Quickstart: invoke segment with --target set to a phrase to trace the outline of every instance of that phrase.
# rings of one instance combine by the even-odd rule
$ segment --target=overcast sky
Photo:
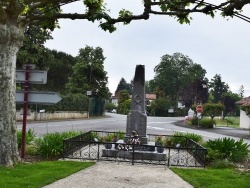
[[[94,24],[85,20],[60,20],[60,29],[55,29],[52,35],[54,39],[47,42],[46,47],[67,53],[76,56],[80,48],[84,48],[87,45],[94,47],[101,47],[104,51],[104,55],[106,58],[104,65],[109,77],[109,90],[114,93],[119,82],[122,77],[128,82],[132,81],[134,74],[136,65],[141,64],[145,65],[146,73],[146,81],[154,78],[154,67],[159,64],[162,56],[166,54],[171,55],[176,52],[182,53],[192,59],[194,63],[200,64],[207,72],[206,77],[210,80],[217,74],[221,75],[223,81],[228,84],[232,92],[237,93],[242,84],[245,90],[244,97],[250,96],[250,68],[249,64],[250,58],[250,23],[237,18],[229,19],[224,19],[218,15],[213,19],[211,17],[200,14],[192,15],[193,19],[190,25],[181,25],[173,18],[166,16],[150,16],[149,20],[132,21],[129,25],[117,24],[117,31],[111,34],[100,29],[97,23]],[[123,7],[129,8],[135,12],[141,13],[143,8],[140,0],[107,0],[108,6],[114,14]],[[64,6],[64,12],[72,12],[70,13],[80,12],[84,13],[85,9],[80,2]],[[247,7],[242,14],[249,16],[245,12],[250,12],[250,7]]]

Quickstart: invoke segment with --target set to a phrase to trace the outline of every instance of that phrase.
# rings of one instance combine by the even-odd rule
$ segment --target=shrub
[[[212,161],[210,165],[212,168],[218,168],[216,169],[225,168],[233,168],[234,166],[234,164],[226,159],[217,159],[213,161]]]
[[[214,123],[215,124],[214,120],[208,118],[204,118],[200,120],[199,124],[201,127],[208,128],[213,128]]]
[[[200,135],[193,133],[187,133],[183,136],[185,136],[190,139],[198,143],[201,143],[203,141],[203,137]]]
[[[25,149],[25,153],[28,155],[39,155],[39,149],[37,145],[35,144],[29,144],[31,145],[26,145]]]
[[[76,136],[80,134],[80,132],[68,131],[70,132],[58,133],[49,133],[43,136],[43,138],[41,138],[37,139],[38,151],[41,156],[48,159],[51,158],[53,158],[61,156],[63,151],[63,140],[71,137]]]
[[[125,133],[121,131],[117,131],[119,132],[110,133],[107,135],[101,138],[100,141],[107,142],[115,142],[119,140],[120,139],[124,139],[125,135]]]
[[[105,105],[105,109],[109,112],[113,111],[112,110],[117,108],[115,104],[110,102],[107,102]]]
[[[34,141],[35,137],[35,135],[34,130],[29,129],[26,133],[25,142],[27,144],[29,144]],[[18,148],[21,148],[22,140],[22,131],[17,131],[17,138]]]
[[[173,145],[175,146],[177,146],[175,145],[179,143],[181,147],[185,147],[186,145],[186,138],[188,138],[198,143],[201,143],[203,139],[201,135],[196,134],[192,133],[182,133],[178,132],[176,133],[175,133],[171,139],[170,139]]]
[[[180,144],[180,147],[184,147],[186,144],[186,136],[185,138],[184,133],[176,132],[178,133],[175,133],[171,139],[170,139],[173,145],[176,146],[178,144]]]
[[[241,139],[238,141],[235,140],[231,138],[228,138],[224,137],[226,138],[220,139],[221,138],[214,140],[209,140],[205,145],[205,147],[207,147],[208,154],[207,155],[207,159],[209,163],[217,159],[221,159],[230,161],[231,162],[243,162],[248,158],[250,150],[248,149],[250,146],[250,144],[244,143],[243,139]]]
[[[198,125],[198,118],[196,117],[194,117],[190,120],[191,124],[192,125]]]

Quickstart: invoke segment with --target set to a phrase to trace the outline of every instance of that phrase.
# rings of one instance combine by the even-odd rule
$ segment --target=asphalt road
[[[107,113],[105,118],[101,118],[79,119],[63,121],[54,121],[32,122],[28,122],[26,130],[31,129],[32,131],[33,129],[37,136],[42,135],[46,133],[61,132],[70,131],[68,130],[81,131],[99,130],[104,131],[126,131],[126,126],[127,116],[118,114],[111,113]],[[184,121],[184,117],[153,117],[149,116],[147,119],[147,134],[160,134],[171,135],[177,132],[188,132],[198,134],[202,136],[206,140],[227,137],[231,137],[235,139],[239,139],[242,131],[246,134],[250,135],[249,134],[248,130],[237,129],[223,128],[217,128],[212,130],[196,129],[191,129],[187,127],[174,125],[174,122],[179,121]],[[17,125],[18,130],[22,130],[22,122],[19,122]],[[248,139],[245,139],[246,142],[250,143],[249,136]],[[235,134],[238,130],[239,134]],[[227,134],[231,132],[233,134]]]

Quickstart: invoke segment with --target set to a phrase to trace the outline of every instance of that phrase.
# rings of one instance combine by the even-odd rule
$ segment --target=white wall
[[[241,110],[240,111],[240,128],[242,128],[249,129],[250,127],[250,118],[246,115],[245,111]]]
[[[39,113],[35,114],[35,112],[31,112],[30,115],[27,115],[27,121],[31,121],[50,120],[67,119],[72,119],[87,118],[87,112],[79,113],[81,112],[75,112],[59,111],[61,112],[47,113]],[[23,117],[23,115],[20,115],[20,111],[17,111],[16,113],[16,117],[17,121],[22,121]]]

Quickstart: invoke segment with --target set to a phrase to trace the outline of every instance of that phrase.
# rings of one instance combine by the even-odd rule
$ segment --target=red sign
[[[203,111],[203,106],[202,105],[198,105],[196,106],[196,110],[198,113],[202,113]]]

